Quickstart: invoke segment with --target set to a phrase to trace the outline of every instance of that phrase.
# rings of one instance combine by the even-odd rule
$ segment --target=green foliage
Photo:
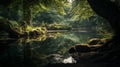
[[[54,24],[50,24],[46,27],[49,29],[56,30],[70,30],[71,28],[71,26],[69,25],[65,25],[58,23],[52,23]]]
[[[66,14],[64,10],[64,5],[66,1],[67,0],[60,1],[62,0],[43,0],[39,1],[39,0],[35,2],[33,6],[31,6],[31,9],[36,11],[33,11],[33,15],[34,17],[37,13],[42,12],[47,10],[47,11],[54,8],[55,9],[60,13],[64,15]],[[37,3],[36,4],[36,2],[37,2]]]
[[[34,36],[38,35],[37,36],[39,35],[46,34],[47,30],[46,27],[37,27],[27,26],[26,29],[25,33],[26,31],[28,34],[28,35],[33,36],[36,35]]]
[[[9,23],[10,27],[13,29],[18,29],[20,27],[18,23],[18,22],[10,20]]]
[[[64,22],[65,19],[64,16],[59,13],[54,9],[51,10],[42,12],[40,12],[33,18],[33,22],[34,21],[40,24],[40,23],[44,22],[50,24],[54,22],[56,22],[60,23]]]
[[[95,15],[94,11],[92,10],[87,1],[88,0],[75,0],[72,4],[72,8],[69,14],[71,14],[69,16],[73,19],[78,19],[76,20],[82,19],[86,19],[90,17],[91,16]]]
[[[103,19],[97,18],[99,19],[89,19],[93,16],[97,16],[95,14],[89,5],[87,1],[88,0],[73,0],[73,2],[71,3],[68,2],[68,0],[31,0],[9,0],[9,5],[7,2],[3,4],[0,4],[1,5],[0,12],[0,16],[7,18],[8,20],[12,20],[14,21],[10,21],[9,26],[13,29],[17,29],[21,32],[27,32],[32,31],[37,28],[33,27],[27,24],[31,24],[33,23],[33,21],[35,22],[37,26],[47,27],[49,29],[62,29],[60,30],[67,29],[71,29],[70,23],[73,27],[75,27],[84,26],[88,28],[88,29],[92,28],[92,27],[97,25],[97,29],[99,33],[106,34],[112,30],[107,25],[109,24],[104,24]],[[18,25],[18,23],[20,20],[24,20],[26,23],[26,25],[23,27],[26,27],[24,31],[22,26],[21,28],[19,24],[23,25],[21,21]]]
[[[58,0],[31,0],[33,1],[29,0],[12,0],[8,1],[10,3],[8,4],[6,0],[6,3],[4,4],[2,4],[3,9],[4,7],[4,5],[6,5],[5,8],[9,10],[13,10],[13,12],[15,12],[20,11],[22,15],[22,20],[26,21],[26,23],[31,25],[32,23],[31,24],[33,16],[35,16],[37,13],[48,10],[52,8],[58,9],[57,10],[58,12],[62,14],[65,14],[63,6],[64,6],[64,3],[68,0],[62,0],[64,1]]]
[[[113,31],[107,20],[103,19],[103,18],[98,16],[97,18],[96,16],[96,20],[95,18],[97,26],[96,29],[99,33],[105,37],[110,38],[113,36]]]

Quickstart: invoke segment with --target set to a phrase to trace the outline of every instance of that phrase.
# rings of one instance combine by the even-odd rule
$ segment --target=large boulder
[[[88,40],[87,44],[89,45],[93,45],[100,44],[102,43],[100,39],[98,38],[93,38],[89,40]]]

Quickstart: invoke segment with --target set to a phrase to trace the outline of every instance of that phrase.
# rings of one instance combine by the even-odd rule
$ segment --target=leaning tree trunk
[[[106,61],[104,60],[111,62],[115,61],[114,62],[117,63],[115,62],[116,60],[120,59],[119,55],[120,55],[118,52],[120,51],[120,37],[119,39],[120,35],[120,30],[119,32],[120,26],[120,11],[117,5],[109,0],[88,0],[89,3],[92,9],[100,16],[106,19],[107,21],[108,19],[109,25],[110,23],[112,30],[113,28],[114,34],[114,35],[112,39],[101,47],[99,51],[103,53],[103,55],[98,57],[101,58],[98,60],[103,60]]]
[[[28,2],[29,1],[23,0],[23,21],[25,21],[27,25],[32,25],[32,11]]]

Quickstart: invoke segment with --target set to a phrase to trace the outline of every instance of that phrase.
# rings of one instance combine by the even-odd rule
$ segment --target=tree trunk
[[[27,25],[32,25],[32,11],[28,2],[29,1],[23,0],[23,21],[25,21]]]

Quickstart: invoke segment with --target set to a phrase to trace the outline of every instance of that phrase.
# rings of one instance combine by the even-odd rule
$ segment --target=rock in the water
[[[69,49],[69,53],[82,52],[87,52],[91,51],[91,48],[85,45],[77,45],[75,46],[74,46]]]

